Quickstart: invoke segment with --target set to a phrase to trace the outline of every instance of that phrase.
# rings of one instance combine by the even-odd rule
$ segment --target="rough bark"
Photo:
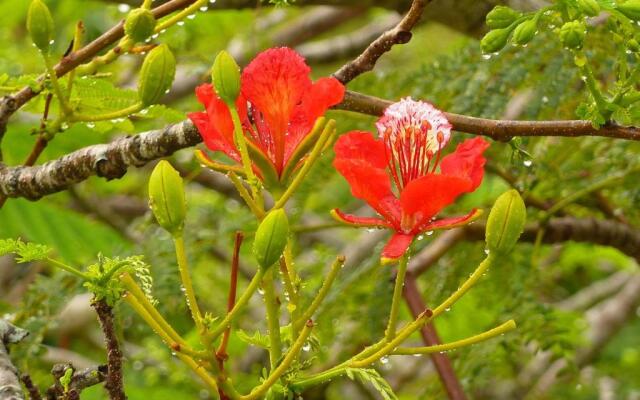
[[[4,319],[0,319],[0,399],[5,400],[23,400],[24,396],[20,382],[18,371],[11,361],[9,354],[8,346],[19,342],[27,336],[28,332],[13,325]]]

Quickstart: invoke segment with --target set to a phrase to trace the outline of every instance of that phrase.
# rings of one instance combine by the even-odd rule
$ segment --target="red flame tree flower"
[[[444,114],[428,103],[407,98],[388,107],[376,125],[379,132],[379,139],[375,139],[369,132],[354,131],[341,136],[334,146],[335,156],[334,165],[349,183],[354,196],[366,201],[381,217],[361,217],[345,214],[335,208],[332,213],[338,220],[356,226],[389,228],[396,231],[382,251],[382,258],[388,260],[399,259],[405,253],[416,235],[437,229],[446,229],[468,223],[481,213],[476,208],[464,216],[435,220],[434,216],[463,193],[474,191],[482,182],[485,160],[483,153],[490,143],[479,137],[464,141],[450,154],[441,158],[441,152],[450,139],[451,127]]]
[[[300,149],[306,146],[305,140],[312,130],[317,119],[323,115],[328,108],[342,101],[345,87],[335,78],[321,78],[314,82],[309,78],[310,69],[301,56],[293,50],[285,47],[269,49],[257,55],[243,71],[241,77],[241,90],[236,104],[253,163],[254,172],[265,182],[276,183],[285,179],[285,171],[293,171],[306,153]],[[196,88],[196,95],[205,108],[205,112],[195,112],[188,115],[199,131],[205,144],[210,150],[223,152],[237,163],[241,163],[240,154],[234,143],[233,133],[234,127],[228,106],[219,98],[211,84],[204,84]]]

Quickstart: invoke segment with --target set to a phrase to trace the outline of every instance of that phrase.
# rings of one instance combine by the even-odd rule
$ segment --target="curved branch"
[[[370,44],[358,57],[344,65],[332,75],[344,84],[349,82],[359,75],[365,72],[370,71],[374,68],[377,61],[383,54],[387,52],[396,44],[406,44],[412,37],[411,30],[419,21],[423,11],[426,6],[431,0],[413,0],[410,8],[406,14],[395,27],[385,32]]]

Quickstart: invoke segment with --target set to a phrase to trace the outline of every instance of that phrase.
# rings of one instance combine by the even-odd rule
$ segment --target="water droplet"
[[[385,357],[380,358],[380,362],[383,364],[387,364],[389,362],[389,358],[387,356],[383,356]]]
[[[311,349],[311,345],[308,343],[304,343],[306,344],[302,347],[302,351],[305,352],[309,352]]]
[[[183,21],[178,21],[177,24],[178,26],[182,26],[186,23]]]
[[[213,4],[217,1],[215,0],[210,0],[210,3]]]
[[[487,247],[485,250],[484,248],[484,253],[487,255],[489,255],[490,251]]]
[[[52,45],[55,43],[55,39],[54,41],[53,39],[49,41],[49,44]]]
[[[482,57],[484,60],[488,60],[493,56],[490,54],[483,54]]]
[[[191,20],[195,19],[196,15],[197,14],[191,14],[186,17]]]
[[[69,124],[65,122],[61,124],[61,129],[65,130],[69,128]]]
[[[144,109],[140,111],[139,114],[146,115],[148,113],[148,109]]]
[[[154,34],[150,37],[153,39],[154,39],[158,38],[159,34],[157,33],[155,34]]]
[[[203,6],[198,9],[203,12],[209,11],[208,10],[208,6]]]
[[[118,11],[122,13],[126,13],[130,10],[131,6],[125,3],[122,3],[118,5]]]
[[[549,99],[547,96],[543,96],[541,100],[542,100],[543,103],[548,103]]]
[[[165,91],[165,95],[166,94],[170,93],[170,89],[168,89]]]
[[[418,241],[420,241],[424,239],[424,235],[418,235],[417,238]]]
[[[445,307],[445,312],[449,312],[451,309],[451,307],[447,307],[446,309]]]
[[[95,127],[95,123],[93,122],[87,122],[86,125],[88,128],[93,128]]]
[[[264,290],[262,288],[258,288],[257,290],[258,294],[263,295],[264,295]]]
[[[434,231],[427,231],[425,232],[427,236],[429,236],[433,235]]]
[[[532,160],[524,160],[523,163],[524,166],[527,167],[531,167],[532,165]]]

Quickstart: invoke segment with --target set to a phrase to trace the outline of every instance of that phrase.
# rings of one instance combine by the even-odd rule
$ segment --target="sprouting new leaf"
[[[15,254],[17,263],[25,263],[45,259],[51,251],[51,248],[45,245],[28,242],[26,243],[19,239],[0,239],[0,256],[8,254]]]

